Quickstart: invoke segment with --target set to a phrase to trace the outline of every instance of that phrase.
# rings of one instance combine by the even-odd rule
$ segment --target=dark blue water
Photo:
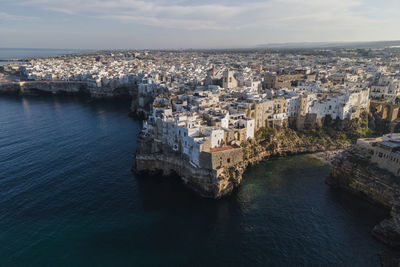
[[[203,199],[194,195],[176,180],[157,178],[137,178],[130,172],[140,123],[127,117],[128,104],[92,103],[71,98],[1,98],[0,100],[0,266],[129,266],[152,265],[193,265],[210,266],[243,265],[300,266],[304,265],[379,266],[377,253],[383,247],[369,235],[372,227],[386,216],[386,212],[347,193],[331,189],[323,182],[329,171],[329,166],[309,156],[298,156],[268,161],[246,171],[242,186],[229,197],[218,201]]]
[[[82,52],[82,50],[66,49],[52,49],[18,48],[0,48],[0,60],[13,59],[22,59],[34,57],[43,57],[58,56]]]

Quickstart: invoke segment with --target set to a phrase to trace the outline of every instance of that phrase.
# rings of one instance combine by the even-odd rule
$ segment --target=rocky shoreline
[[[30,96],[43,95],[71,95],[84,96],[97,99],[133,98],[137,96],[137,86],[118,87],[114,88],[108,87],[89,87],[86,82],[74,81],[39,81],[1,82],[0,80],[0,95]]]
[[[181,179],[184,185],[186,186],[202,197],[218,199],[230,193],[234,188],[240,184],[243,173],[245,169],[245,165],[238,165],[233,168],[224,170],[222,174],[217,171],[199,168],[195,168],[191,165],[184,161],[178,156],[171,153],[165,154],[161,154],[136,155],[136,166],[133,170],[139,174],[139,176],[155,176],[159,175],[167,177],[173,175],[178,175]]]
[[[243,174],[247,167],[258,163],[271,157],[321,152],[326,154],[326,151],[336,151],[347,147],[348,143],[334,143],[323,145],[315,142],[311,142],[296,135],[293,130],[290,139],[284,138],[286,135],[285,131],[282,131],[262,142],[258,142],[254,140],[250,141],[242,147],[242,154],[240,162],[232,166],[216,169],[197,168],[190,163],[188,159],[182,158],[181,154],[170,151],[166,147],[155,149],[156,145],[153,139],[140,136],[138,139],[138,147],[136,153],[136,163],[133,170],[143,176],[160,175],[167,176],[172,173],[177,174],[185,185],[203,197],[218,199],[231,193],[233,189],[239,186],[241,182]]]
[[[338,150],[333,150],[318,152],[311,154],[312,156],[316,158],[324,161],[327,163],[332,164],[332,163],[335,159],[337,157],[346,150],[344,149],[336,149]]]
[[[391,218],[387,219],[383,221],[372,229],[372,235],[383,243],[389,247],[380,253],[381,260],[383,266],[400,266],[400,182],[397,177],[369,162],[367,156],[354,147],[339,154],[332,162],[332,170],[330,176],[326,179],[326,183],[332,186],[339,187],[362,197],[367,200],[382,206],[390,211]]]

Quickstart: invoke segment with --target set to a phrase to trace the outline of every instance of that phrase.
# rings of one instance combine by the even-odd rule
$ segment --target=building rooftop
[[[210,151],[211,153],[216,152],[226,151],[229,150],[233,149],[240,148],[239,146],[235,145],[229,145],[227,146],[215,148],[210,149]]]

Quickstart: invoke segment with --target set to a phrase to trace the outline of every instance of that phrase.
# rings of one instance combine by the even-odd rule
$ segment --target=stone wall
[[[209,153],[210,155],[211,165],[212,169],[227,168],[234,166],[239,163],[243,161],[243,155],[242,150],[241,148],[237,148],[235,149],[231,149],[223,151]]]

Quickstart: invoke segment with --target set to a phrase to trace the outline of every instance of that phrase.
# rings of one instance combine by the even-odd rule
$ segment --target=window
[[[230,163],[230,158],[228,158],[227,161],[227,163]]]

